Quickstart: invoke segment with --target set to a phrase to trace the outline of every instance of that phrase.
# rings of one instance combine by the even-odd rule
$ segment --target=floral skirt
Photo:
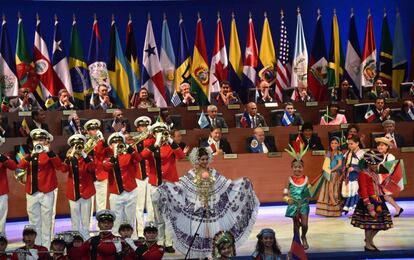
[[[380,202],[378,202],[372,198],[369,199],[374,206],[377,216],[373,217],[369,214],[368,210],[364,203],[362,199],[359,199],[353,215],[352,216],[351,225],[362,229],[369,230],[387,230],[393,227],[392,218],[383,198],[382,196]]]

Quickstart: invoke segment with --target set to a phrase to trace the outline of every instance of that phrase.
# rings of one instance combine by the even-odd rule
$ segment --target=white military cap
[[[116,141],[117,141],[121,140],[124,144],[126,141],[125,136],[122,134],[118,132],[116,132],[112,134],[108,137],[108,144],[110,144]]]
[[[146,126],[151,125],[152,121],[148,116],[141,116],[137,118],[134,122],[135,127],[139,127],[137,126],[144,124],[148,125]]]
[[[86,137],[84,135],[80,134],[75,134],[71,136],[70,136],[67,142],[68,145],[71,146],[74,144],[72,143],[78,143],[79,141],[83,141],[81,142],[86,143]]]
[[[115,213],[111,210],[106,209],[102,210],[101,210],[96,213],[96,219],[99,221],[108,220],[115,221],[116,217]]]
[[[37,129],[33,129],[30,133],[30,137],[34,140],[42,138],[46,139],[50,142],[54,141],[53,140],[53,136],[50,133],[45,130],[40,128],[35,128]]]
[[[149,130],[150,130],[151,133],[159,131],[162,129],[164,130],[168,130],[168,126],[164,123],[160,122],[157,122],[155,123],[151,126]]]
[[[99,120],[95,119],[90,119],[92,120],[89,120],[85,123],[84,128],[86,130],[99,129],[101,125],[101,122]]]

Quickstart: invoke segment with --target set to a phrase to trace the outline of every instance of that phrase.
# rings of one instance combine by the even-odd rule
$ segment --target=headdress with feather
[[[303,142],[299,142],[301,143],[298,145],[295,144],[293,148],[291,144],[289,144],[289,149],[285,149],[285,150],[288,154],[294,158],[294,160],[299,162],[301,161],[303,156],[305,155],[308,150],[308,149],[309,146],[307,144],[305,148],[305,146]]]

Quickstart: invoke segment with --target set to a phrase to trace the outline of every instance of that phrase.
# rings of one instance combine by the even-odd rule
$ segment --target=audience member
[[[246,111],[240,120],[241,122],[241,127],[246,128],[267,127],[267,125],[263,116],[258,113],[257,112],[257,105],[253,102],[251,102],[246,105]]]
[[[180,131],[181,130],[176,129],[172,129],[170,132],[170,134],[174,142],[174,143],[178,144],[180,148],[184,151],[187,150],[187,152],[183,152],[186,153],[188,152],[189,148],[187,148],[187,144],[186,143],[182,141],[182,135]]]
[[[372,117],[374,117],[375,118],[370,118],[366,116],[365,117],[368,123],[369,122],[376,123],[380,123],[388,119],[390,119],[390,115],[391,111],[390,108],[385,108],[385,98],[381,97],[377,97],[375,100],[375,107],[372,111],[373,113]]]
[[[150,97],[150,95],[149,91],[145,88],[141,88],[138,93],[138,97],[134,100],[134,105],[133,103],[132,108],[141,108],[146,109],[150,107],[156,107],[156,103],[153,98]]]
[[[230,82],[226,80],[220,82],[220,91],[211,93],[211,104],[218,106],[226,106],[232,104],[238,104],[240,103],[240,99],[237,93],[233,91],[230,85]]]
[[[265,135],[265,133],[263,129],[259,127],[254,129],[254,133],[253,136],[247,138],[246,141],[247,145],[247,149],[246,150],[250,153],[260,153],[277,152],[277,149],[275,143],[275,139],[273,136],[269,135]]]
[[[32,98],[31,95],[30,90],[27,88],[19,88],[18,95],[18,97],[11,99],[9,103],[11,108],[10,108],[9,112],[24,111],[28,111],[37,110],[38,108],[37,101]]]
[[[209,123],[208,126],[204,127],[205,128],[212,128],[210,127],[219,128],[228,128],[228,127],[223,117],[217,115],[218,110],[217,106],[213,105],[209,105],[207,108],[207,118]]]
[[[366,138],[365,134],[360,134],[359,131],[359,127],[357,125],[353,124],[349,124],[347,130],[347,136],[353,135],[358,136],[360,140],[359,142],[360,148],[364,149],[365,147],[366,149],[365,138]]]
[[[374,82],[374,86],[373,84],[372,89],[367,95],[367,99],[371,100],[375,100],[379,97],[386,99],[391,97],[390,93],[386,90],[383,88],[387,86],[386,84],[383,84],[382,80],[379,78],[377,78]]]
[[[0,115],[0,136],[3,137],[11,137],[11,133],[12,134],[10,126],[7,123],[7,117],[1,114]]]
[[[399,120],[404,121],[410,122],[414,121],[414,108],[413,101],[409,100],[404,100],[401,110],[398,116],[399,118]]]
[[[274,91],[271,89],[270,88],[270,84],[265,80],[261,80],[256,90],[257,92],[256,98],[256,102],[259,104],[269,103],[274,101],[273,98],[275,95]]]
[[[404,137],[399,134],[395,133],[395,121],[391,120],[385,120],[382,124],[384,131],[384,136],[388,138],[390,140],[393,145],[391,148],[399,148],[404,147]]]
[[[47,124],[46,123],[46,115],[45,111],[41,110],[34,110],[36,111],[32,111],[31,118],[27,123],[30,130],[30,131],[36,128],[39,128],[49,131],[49,128]]]
[[[211,127],[210,132],[208,139],[202,141],[200,145],[202,147],[209,147],[213,150],[213,155],[227,154],[231,154],[232,152],[231,146],[228,141],[224,138],[222,137],[222,133],[220,128],[215,128]]]
[[[297,113],[292,102],[286,102],[285,105],[285,110],[283,114],[280,118],[277,119],[276,125],[279,126],[287,126],[294,125],[296,126],[301,125],[304,123],[302,118],[298,112]]]
[[[296,102],[309,102],[314,101],[314,98],[310,91],[308,91],[307,83],[303,82],[300,82],[298,86],[294,90],[291,97],[291,101]]]
[[[345,101],[348,99],[349,100],[357,100],[359,99],[357,94],[354,91],[352,87],[346,79],[342,81],[340,90],[338,94],[338,100]]]
[[[340,108],[339,109],[339,105],[335,103],[332,103],[328,105],[326,113],[322,116],[321,117],[320,121],[320,125],[337,125],[346,124],[347,122],[347,120],[344,114],[338,113]]]
[[[130,132],[130,126],[128,121],[129,120],[125,118],[124,119],[122,110],[118,109],[115,109],[112,115],[114,119],[110,121],[106,121],[104,125],[104,133],[110,133],[119,132],[123,133],[126,132]]]
[[[103,109],[103,110],[115,108],[117,107],[115,101],[112,97],[109,96],[109,91],[108,86],[102,84],[98,86],[98,93],[93,95],[93,101],[92,99],[91,109]]]
[[[310,150],[324,150],[324,148],[321,142],[321,140],[319,136],[315,133],[313,131],[313,127],[312,123],[308,122],[305,122],[302,126],[301,134],[300,134],[305,146],[308,146]]]
[[[179,97],[181,101],[180,106],[198,106],[197,93],[190,92],[190,84],[188,83],[182,83],[180,86],[180,91],[178,94]]]
[[[58,93],[58,102],[57,102],[52,106],[48,109],[51,110],[59,110],[57,111],[66,110],[78,110],[79,108],[74,105],[71,101],[71,97],[67,89],[60,89]]]
[[[68,116],[68,125],[63,128],[62,130],[62,134],[71,136],[74,134],[84,134],[85,132],[84,128],[81,125],[81,121],[77,113],[75,112]]]

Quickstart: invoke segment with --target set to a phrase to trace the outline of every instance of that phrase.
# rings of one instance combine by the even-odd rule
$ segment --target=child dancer
[[[274,230],[267,228],[261,230],[259,234],[257,236],[258,242],[257,240],[256,250],[253,254],[253,259],[258,260],[280,260],[281,258],[281,252],[279,244],[278,244],[276,239]]]

